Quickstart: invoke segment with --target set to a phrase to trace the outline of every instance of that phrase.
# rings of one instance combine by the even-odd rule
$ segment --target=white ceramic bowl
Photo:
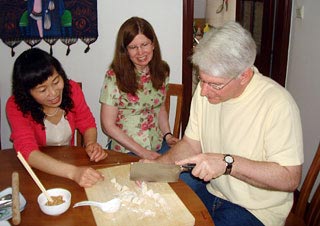
[[[52,206],[45,205],[48,201],[44,194],[42,192],[38,197],[38,203],[40,208],[45,214],[55,216],[59,215],[65,212],[70,207],[71,199],[71,194],[68,190],[61,188],[56,188],[47,190],[47,191],[50,196],[57,196],[62,195],[63,199],[65,202],[61,204]]]

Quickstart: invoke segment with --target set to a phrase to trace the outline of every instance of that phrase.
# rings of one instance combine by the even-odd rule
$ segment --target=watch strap
[[[173,136],[174,135],[170,132],[168,132],[163,136],[163,140],[166,141],[166,137],[169,135]]]
[[[226,169],[224,174],[226,175],[230,175],[232,169],[232,165],[227,163],[226,164]]]

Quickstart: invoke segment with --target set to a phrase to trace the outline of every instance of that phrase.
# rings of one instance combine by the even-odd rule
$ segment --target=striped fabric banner
[[[84,52],[89,52],[89,45],[96,41],[98,36],[97,23],[97,0],[0,0],[0,37],[5,44],[11,48],[11,55],[14,56],[14,48],[23,41],[32,47],[44,41],[50,45],[50,51],[52,54],[52,47],[59,39],[68,47],[66,54],[70,54],[70,46],[77,42],[78,38],[88,45]]]

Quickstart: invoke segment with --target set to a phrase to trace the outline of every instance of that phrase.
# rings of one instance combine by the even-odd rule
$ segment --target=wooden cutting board
[[[117,197],[121,199],[121,207],[116,213],[106,213],[96,207],[91,207],[97,226],[156,226],[193,226],[195,223],[195,219],[176,194],[168,184],[169,183],[155,183],[157,182],[143,183],[142,187],[137,186],[135,182],[129,180],[130,164],[100,169],[99,170],[105,176],[105,180],[97,184],[90,188],[85,189],[88,199],[88,200],[105,202]]]

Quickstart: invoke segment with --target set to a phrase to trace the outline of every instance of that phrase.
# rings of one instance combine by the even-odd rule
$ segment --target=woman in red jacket
[[[51,145],[49,146],[74,145],[74,137],[75,129],[78,128],[84,137],[85,149],[91,161],[99,161],[106,158],[107,154],[97,142],[97,132],[95,120],[86,102],[81,89],[77,83],[67,78],[66,74],[58,60],[46,52],[36,48],[32,48],[22,53],[16,60],[14,64],[12,80],[12,89],[13,95],[7,100],[6,110],[7,116],[12,132],[11,137],[16,151],[20,151],[32,167],[36,168],[45,172],[59,176],[68,178],[73,180],[83,187],[90,187],[98,181],[103,179],[103,176],[95,170],[89,167],[79,167],[58,161],[43,153],[39,150],[39,146]]]

